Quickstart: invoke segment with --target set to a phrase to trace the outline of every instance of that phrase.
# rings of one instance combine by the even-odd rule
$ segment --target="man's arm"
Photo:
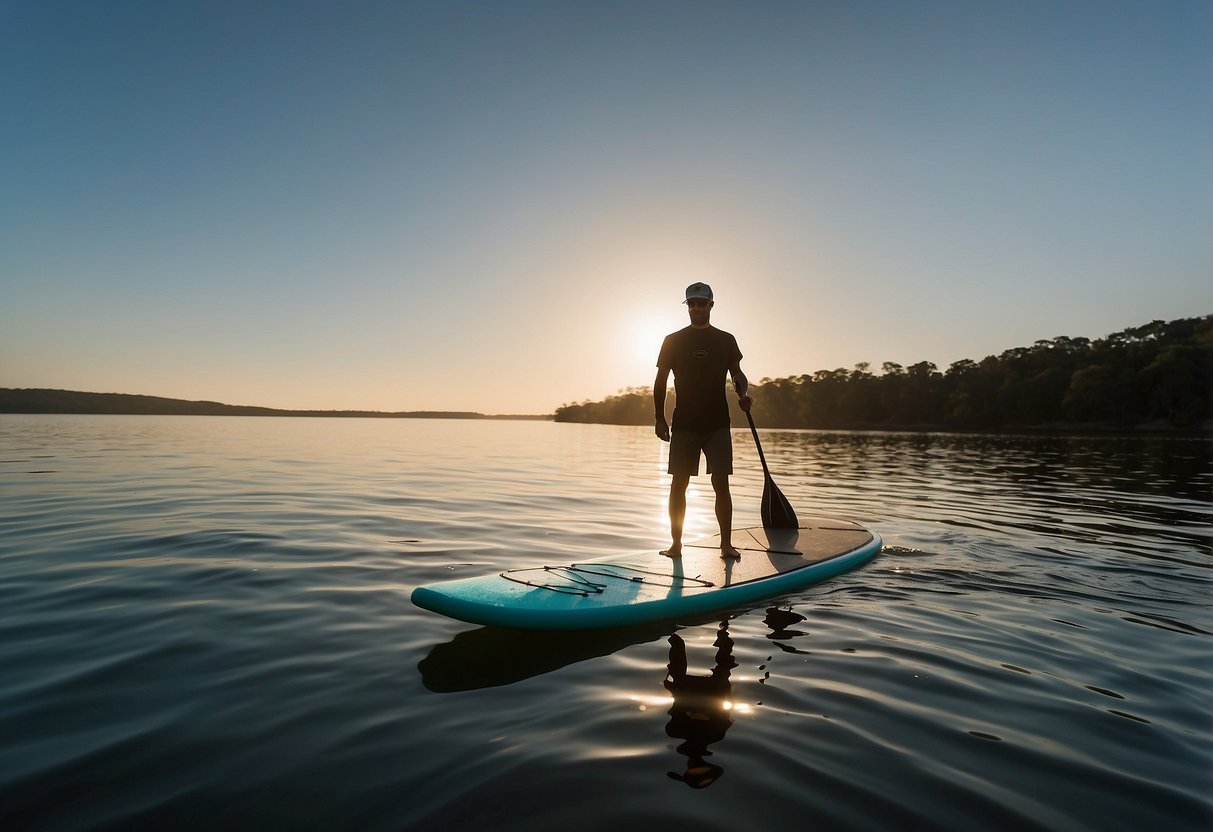
[[[729,372],[733,382],[735,390],[739,398],[739,405],[743,412],[748,412],[752,404],[752,400],[748,393],[748,380],[740,367],[740,360],[733,362],[729,369]]]
[[[653,384],[653,395],[655,418],[655,434],[664,441],[670,441],[670,430],[665,417],[665,405],[668,377],[671,369],[659,367]]]

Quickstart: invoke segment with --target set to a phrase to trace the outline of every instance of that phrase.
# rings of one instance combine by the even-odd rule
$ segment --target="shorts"
[[[705,432],[701,432],[673,429],[670,443],[668,473],[674,475],[696,476],[699,472],[700,452],[707,458],[707,474],[733,474],[733,455],[730,427]]]

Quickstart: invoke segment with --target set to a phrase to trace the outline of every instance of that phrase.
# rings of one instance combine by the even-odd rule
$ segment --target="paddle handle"
[[[745,414],[755,442],[760,461],[764,474],[764,478],[769,480],[770,476],[769,471],[761,445],[758,433],[752,417],[749,411],[746,411]]]

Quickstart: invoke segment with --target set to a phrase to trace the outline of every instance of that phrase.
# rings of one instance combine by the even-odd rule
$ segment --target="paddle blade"
[[[798,520],[792,507],[770,477],[766,477],[760,507],[760,514],[763,528],[792,529],[799,528]]]

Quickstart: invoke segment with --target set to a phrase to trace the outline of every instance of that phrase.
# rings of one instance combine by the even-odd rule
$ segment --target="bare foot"
[[[660,554],[669,558],[676,559],[681,558],[682,548],[681,544],[673,544],[668,549],[660,551]]]
[[[742,556],[739,550],[731,545],[723,545],[721,548],[721,558],[728,559],[733,558],[740,559]]]

